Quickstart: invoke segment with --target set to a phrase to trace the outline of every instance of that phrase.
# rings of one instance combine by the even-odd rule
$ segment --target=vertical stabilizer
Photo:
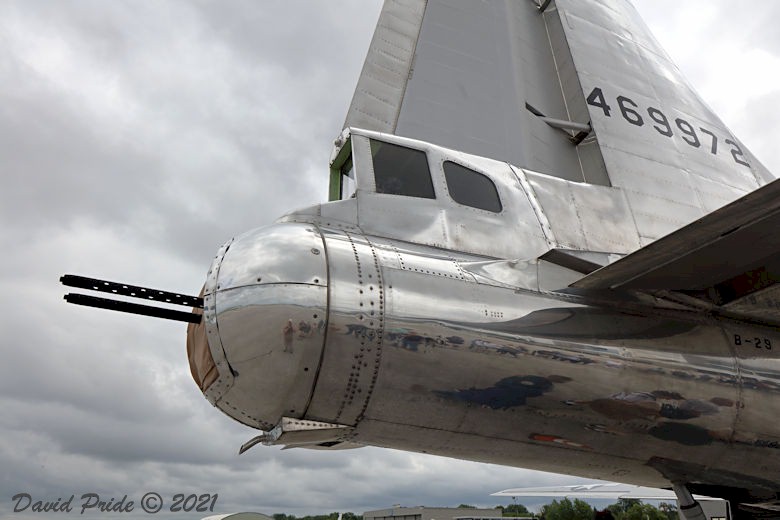
[[[654,240],[758,188],[773,178],[763,166],[739,141],[694,91],[651,34],[633,6],[626,0],[556,0],[555,3],[588,108],[591,122],[600,147],[612,185],[624,189],[644,243]]]
[[[393,133],[513,164],[518,167],[573,182],[618,188],[624,192],[642,244],[647,244],[756,189],[774,178],[699,97],[660,47],[628,0],[493,0],[485,3],[471,0],[386,0],[346,121],[345,125]]]
[[[389,0],[384,3],[343,127],[356,127],[388,133],[395,133],[398,118],[411,70],[415,50],[426,5],[426,0]]]

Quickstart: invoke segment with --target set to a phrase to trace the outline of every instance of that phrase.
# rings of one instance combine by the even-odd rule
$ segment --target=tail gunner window
[[[450,161],[445,161],[443,167],[449,193],[453,200],[460,204],[497,213],[502,212],[502,206],[495,185],[487,176]]]
[[[356,189],[356,185],[354,167],[351,155],[342,167],[340,172],[341,176],[341,191],[340,195],[341,200],[355,197]]]
[[[371,140],[371,148],[377,193],[381,193],[433,199],[435,198],[433,186],[425,152],[375,140]]]

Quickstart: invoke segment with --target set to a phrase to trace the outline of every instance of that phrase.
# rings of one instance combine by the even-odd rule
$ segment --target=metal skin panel
[[[512,285],[486,277],[511,279],[506,265],[491,270],[489,259],[330,228],[321,227],[328,264],[327,296],[323,284],[259,284],[218,291],[218,325],[228,359],[236,374],[234,385],[218,404],[228,414],[250,424],[241,413],[252,416],[263,429],[285,417],[327,423],[340,432],[322,446],[376,445],[661,487],[673,480],[734,487],[734,482],[754,491],[780,490],[780,476],[769,471],[780,464],[780,430],[776,422],[766,420],[780,412],[774,394],[780,391],[779,333],[775,329],[725,322],[692,313],[664,311],[612,299],[598,302],[578,295],[536,291],[528,269]],[[295,339],[292,352],[284,352],[284,323],[316,315],[320,319],[327,308],[326,325],[314,327],[308,337]],[[271,232],[287,227],[299,231],[304,244],[316,226],[281,222]],[[290,258],[312,254],[307,247],[291,245]],[[550,265],[559,271],[548,276],[568,281],[564,267]],[[315,448],[320,437],[312,433],[304,445]],[[264,256],[261,239],[257,248],[237,248]]]
[[[433,142],[493,156],[484,158],[403,137],[352,128],[340,138],[337,148],[351,138],[357,190],[355,198],[307,208],[285,216],[274,226],[246,234],[218,251],[204,290],[204,319],[219,378],[205,393],[226,414],[267,433],[249,442],[324,448],[375,445],[657,487],[688,484],[733,497],[744,491],[769,498],[780,491],[780,378],[780,332],[736,314],[755,304],[751,316],[776,316],[776,290],[769,284],[721,309],[686,294],[621,290],[577,285],[631,265],[631,255],[583,278],[582,274],[638,249],[773,179],[688,86],[626,0],[554,0],[540,16],[534,2],[497,1],[478,6],[468,1],[387,1],[346,122],[424,138]],[[376,193],[369,138],[426,151],[436,200]],[[496,183],[503,211],[494,213],[458,205],[450,196],[441,164],[447,159],[482,173]],[[527,102],[548,117],[574,124],[587,115],[594,130],[577,145],[523,106]],[[659,246],[674,244],[685,234],[659,240]],[[500,158],[542,173],[521,169],[493,159]],[[657,253],[649,247],[638,258]]]
[[[423,18],[415,18],[419,33],[414,62],[398,115],[396,132],[463,150],[476,152],[556,176],[616,186],[625,190],[628,206],[640,235],[639,245],[645,245],[758,187],[773,178],[695,93],[659,46],[628,0],[584,1],[559,0],[551,3],[540,17],[532,2],[492,2],[487,10],[467,2],[445,2],[429,1]],[[521,107],[527,101],[550,117],[577,121],[587,114],[595,131],[578,147],[572,147],[560,132],[549,127]],[[441,245],[452,238],[444,222],[442,236],[421,243]],[[567,166],[556,163],[571,153],[579,154],[576,166]],[[487,148],[501,145],[511,135],[510,155]],[[492,114],[499,108],[500,116],[490,117],[491,125],[482,128],[480,117]],[[610,178],[579,170],[604,167]],[[419,15],[422,9],[414,8],[406,16]],[[482,85],[486,76],[494,79],[488,87]],[[369,55],[379,49],[373,41]],[[371,90],[357,87],[362,96]],[[435,220],[430,229],[439,235]],[[399,7],[391,2],[386,11]]]
[[[297,418],[302,417],[310,398],[325,336],[327,290],[324,285],[304,284],[268,284],[242,287],[220,291],[217,296],[218,318],[221,339],[234,379],[234,384],[216,404],[227,414],[245,424],[267,430],[284,416]],[[269,399],[261,396],[284,396]],[[274,367],[271,372],[265,367]]]
[[[570,269],[545,261],[538,261],[538,268],[537,283],[540,291],[545,292],[560,291],[569,285],[572,281],[580,278],[582,274]]]
[[[556,247],[579,250],[608,252],[624,254],[632,252],[640,247],[639,238],[625,194],[621,189],[575,183],[532,172],[514,169],[518,176],[525,176],[536,200],[549,223]]]
[[[357,229],[354,225],[357,221],[357,199],[346,199],[348,200],[335,201],[327,204],[317,205],[316,208],[321,211],[321,217],[327,221],[334,223],[339,222],[347,228]]]
[[[547,15],[540,16],[534,2],[505,0],[478,3],[470,0],[428,0],[385,3],[344,125],[411,137],[522,166],[572,180],[609,184],[597,147],[590,147],[583,153],[567,139],[567,134],[549,126],[525,108],[526,101],[551,118],[587,124],[587,111],[581,98],[581,92],[559,21]]]
[[[706,214],[712,212],[728,204],[733,201],[733,194],[731,188],[723,185],[715,181],[697,176],[691,176],[689,179],[695,191],[704,195],[698,197]]]
[[[755,445],[760,444],[780,449],[780,434],[775,425],[775,420],[780,414],[780,401],[776,397],[780,391],[780,354],[777,349],[780,341],[780,330],[770,330],[758,331],[735,325],[725,327],[726,336],[734,343],[737,352],[742,384],[742,393],[740,397],[745,406],[740,412],[740,420],[734,433],[733,442],[742,444]],[[776,470],[770,466],[771,461],[760,461],[761,467],[768,473]]]
[[[328,253],[329,269],[329,299],[328,340],[324,350],[321,368],[318,377],[315,392],[305,418],[347,425],[355,424],[362,415],[373,390],[382,352],[384,309],[385,305],[384,288],[377,252],[362,235],[345,232],[325,232],[324,236]]]
[[[296,283],[325,285],[327,274],[322,238],[314,227],[303,224],[282,226],[269,226],[255,229],[237,237],[231,244],[227,254],[221,264],[217,289],[223,290],[257,284]],[[296,262],[290,262],[290,254],[295,254]],[[296,255],[300,252],[307,254]]]
[[[689,175],[683,167],[664,165],[654,160],[616,151],[605,156],[607,163],[613,167],[610,171],[614,173],[612,177],[614,183],[622,187],[628,200],[637,229],[645,244],[677,229],[704,215],[701,199]],[[732,200],[738,195],[730,188],[724,188]],[[718,197],[718,203],[722,202],[724,198]],[[687,198],[679,195],[687,193]]]
[[[732,134],[698,96],[654,39],[628,0],[556,0],[555,4],[582,88],[582,95],[587,100],[591,123],[598,140],[612,185],[625,189],[629,203],[644,245],[745,194],[770,181],[773,177]]]
[[[535,259],[549,248],[536,214],[515,171],[508,164],[443,148],[424,142],[358,129],[352,129],[356,161],[358,219],[357,224],[364,233],[452,250],[499,258]],[[436,199],[430,199],[384,194],[375,191],[367,137],[427,152]],[[495,213],[458,204],[450,197],[442,167],[445,161],[455,162],[485,175],[494,182],[502,203],[502,213]]]
[[[288,223],[260,228],[244,234],[233,240],[225,251],[213,280],[207,281],[207,290],[214,300],[208,312],[214,312],[213,322],[218,334],[209,333],[209,343],[213,353],[215,344],[221,345],[226,364],[216,360],[220,378],[232,379],[232,385],[221,393],[214,404],[234,419],[253,427],[268,430],[283,416],[301,417],[308,403],[319,364],[326,326],[327,302],[327,270],[323,242],[318,230],[312,225]],[[284,397],[271,399],[257,398],[264,395]]]
[[[475,161],[472,156],[452,151],[439,150],[430,150],[429,157],[440,203],[443,208],[443,217],[447,238],[446,249],[500,258],[515,258],[530,259],[538,257],[546,248],[546,240],[526,193],[509,165],[495,161]],[[472,170],[482,173],[491,179],[494,183],[502,203],[502,211],[497,213],[467,206],[453,200],[447,186],[443,168],[444,162],[454,162]]]
[[[225,255],[233,241],[232,239],[220,247],[207,273],[207,278],[203,288],[204,305],[203,310],[203,318],[205,322],[207,338],[209,349],[218,371],[218,379],[205,391],[205,396],[212,404],[216,403],[233,384],[233,375],[228,366],[218,330],[216,303],[217,281],[221,265]]]
[[[539,261],[517,261],[513,260],[507,261],[496,260],[468,262],[462,260],[456,263],[462,271],[472,276],[478,282],[504,287],[534,290],[539,290]]]
[[[398,195],[367,192],[362,194],[358,208],[358,224],[360,228],[391,238],[429,245],[436,247],[446,248],[449,241],[445,231],[445,225],[440,202],[434,199],[423,199]]]
[[[762,322],[776,322],[780,313],[780,285],[773,285],[743,298],[737,300],[724,306],[728,310],[740,315],[750,316]]]
[[[398,115],[414,59],[414,52],[427,0],[392,0],[385,2],[347,115],[344,127],[356,126],[379,131],[394,132]]]
[[[416,141],[355,130],[357,147],[368,137],[385,139],[427,151],[438,198],[400,202],[411,197],[383,195],[409,225],[393,232],[400,219],[381,221],[373,206],[380,197],[364,187],[372,185],[368,157],[359,160],[357,197],[289,214],[276,225],[240,236],[218,263],[217,277],[206,285],[218,287],[216,322],[234,386],[216,403],[232,417],[265,430],[295,418],[332,425],[326,431],[263,437],[268,444],[328,448],[376,445],[654,486],[680,481],[727,488],[741,487],[763,495],[780,487],[766,471],[780,464],[780,430],[764,418],[780,411],[767,395],[779,390],[775,350],[763,346],[780,344],[778,331],[696,313],[678,305],[656,306],[649,296],[566,290],[583,272],[537,258],[569,237],[569,250],[589,251],[601,244],[612,253],[630,252],[641,239],[628,215],[626,192],[617,188],[580,185]],[[489,226],[472,236],[468,247],[492,256],[456,250],[450,236],[456,203],[447,196],[440,164],[451,159],[486,174],[497,183],[505,210],[495,215],[497,229],[513,228],[512,204],[522,204],[524,222],[514,229],[517,237],[530,228],[532,241],[491,246],[496,236]],[[284,345],[287,325],[327,313],[327,321],[289,353]],[[357,222],[333,221],[328,215],[349,218],[357,205]],[[435,216],[427,219],[420,207],[428,201]],[[463,213],[463,222],[481,224],[470,211]],[[761,349],[743,351],[749,342],[761,341]],[[384,237],[378,233],[414,239],[417,243]],[[442,231],[430,231],[431,222],[440,224]],[[601,230],[614,241],[604,241]],[[441,232],[441,243],[431,239]],[[582,232],[566,234],[569,227]]]
[[[566,120],[583,123],[589,123],[590,118],[585,100],[582,95],[582,88],[563,29],[560,17],[554,9],[546,9],[542,16],[552,51],[553,55],[553,64],[556,70],[558,83],[564,98]],[[528,164],[527,168],[548,173],[569,180],[605,186],[610,186],[610,181],[596,136],[592,133],[579,145],[569,147],[576,153],[578,164],[571,174],[563,175],[556,173],[550,173],[551,169]],[[539,91],[559,90],[556,88],[550,89],[549,85],[539,84],[528,95],[529,101],[537,96]],[[562,134],[557,135],[559,143]],[[530,76],[539,77],[534,74],[527,74]]]
[[[658,486],[667,485],[666,476],[648,466],[649,461],[680,461],[710,468],[696,477],[718,482],[719,468],[740,475],[757,486],[765,485],[765,474],[754,471],[751,465],[767,466],[767,458],[777,462],[778,453],[771,443],[777,432],[773,424],[763,424],[775,430],[772,434],[736,418],[743,413],[740,382],[733,350],[720,326],[661,317],[626,315],[616,309],[601,309],[544,295],[390,267],[383,272],[386,299],[381,360],[378,376],[362,421],[357,422],[353,441],[569,473],[575,465],[579,474]],[[757,440],[751,444],[735,445],[728,440],[736,425],[749,431]],[[430,271],[445,271],[448,260],[426,256],[425,248],[420,248],[418,263],[428,263]],[[757,401],[754,412],[757,417],[768,410]],[[370,238],[375,249],[382,249],[382,238]],[[507,450],[494,449],[497,442],[506,444]],[[659,467],[676,467],[674,463],[661,462]],[[441,295],[433,302],[429,294]]]
[[[355,171],[356,197],[360,194],[367,192],[376,192],[376,187],[372,151],[369,137],[360,134],[360,132],[352,132],[353,153],[353,163]],[[385,136],[390,134],[381,134]],[[352,131],[352,129],[347,130]]]
[[[512,103],[514,80],[511,69],[505,66],[509,59],[506,39],[500,45],[482,35],[504,33],[507,27],[501,23],[506,13],[505,2],[478,3],[460,0],[446,2],[429,0],[417,45],[414,70],[409,80],[395,133],[486,156],[508,160],[509,149],[507,133],[496,131],[496,121],[505,120],[502,111],[510,107],[519,119],[531,119],[531,115],[520,112],[521,104]],[[525,163],[528,147],[515,147],[513,161]],[[505,103],[495,103],[496,99],[504,99]]]

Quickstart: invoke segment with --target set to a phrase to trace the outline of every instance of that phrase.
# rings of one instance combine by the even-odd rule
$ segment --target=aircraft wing
[[[615,483],[597,483],[580,485],[515,488],[508,489],[492,493],[491,496],[530,497],[569,497],[576,498],[609,499],[613,500],[622,499],[657,500],[664,500],[677,501],[674,491]],[[710,498],[705,496],[694,495],[697,500]]]
[[[727,310],[765,321],[777,321],[780,313],[780,216],[780,180],[776,180],[724,207],[715,211],[613,263],[590,274],[574,283],[572,287],[586,289],[619,289],[649,291],[666,290],[677,291],[706,300]]]

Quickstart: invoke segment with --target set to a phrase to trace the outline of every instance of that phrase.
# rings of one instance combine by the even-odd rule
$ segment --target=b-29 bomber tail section
[[[485,4],[461,0],[392,0],[385,3],[344,126],[359,127],[416,139],[513,164],[521,168],[573,182],[620,188],[625,194],[642,245],[646,245],[751,192],[774,178],[703,102],[661,48],[628,0],[496,0]]]

